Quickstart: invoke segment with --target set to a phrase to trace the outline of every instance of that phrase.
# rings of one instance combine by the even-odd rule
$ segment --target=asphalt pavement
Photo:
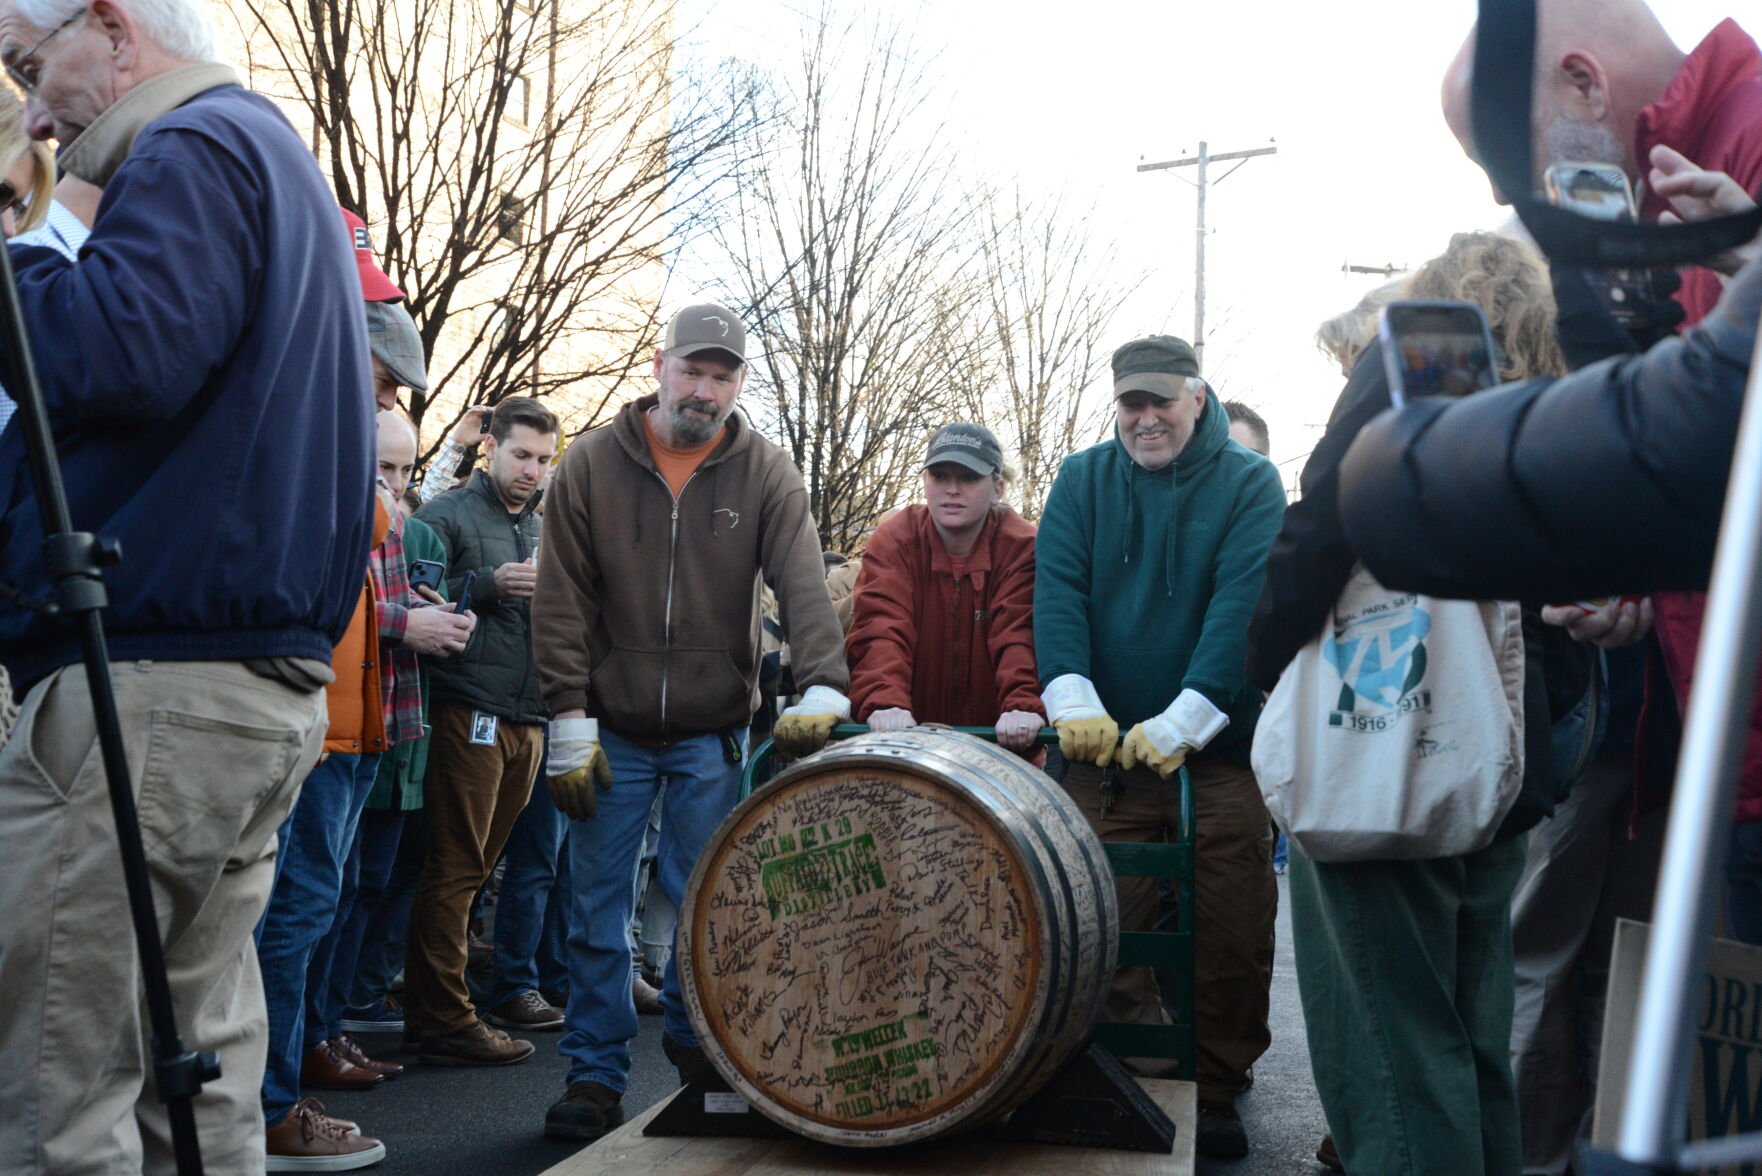
[[[544,1111],[563,1091],[567,1067],[557,1051],[558,1033],[532,1034],[538,1052],[524,1064],[490,1069],[420,1067],[399,1049],[398,1035],[361,1035],[359,1039],[370,1055],[407,1063],[405,1074],[366,1093],[320,1095],[330,1113],[357,1120],[364,1132],[384,1140],[389,1157],[370,1171],[376,1176],[527,1176],[539,1173],[566,1158],[579,1145],[549,1142],[542,1137]],[[1286,879],[1281,878],[1278,938],[1272,996],[1272,1047],[1255,1067],[1255,1085],[1239,1102],[1253,1150],[1247,1159],[1228,1163],[1199,1161],[1200,1176],[1302,1176],[1323,1171],[1312,1157],[1326,1126],[1311,1081],[1290,942]],[[631,1116],[671,1094],[678,1082],[660,1050],[660,1017],[642,1017],[639,1036],[632,1044],[633,1066],[624,1105]]]

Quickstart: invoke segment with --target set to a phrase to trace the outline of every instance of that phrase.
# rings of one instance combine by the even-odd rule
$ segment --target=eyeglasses
[[[4,180],[0,180],[0,211],[9,211],[17,218],[22,218],[28,210],[28,204],[15,190],[11,184]]]
[[[5,65],[5,71],[14,84],[23,92],[26,98],[35,98],[43,63],[35,59],[38,53],[51,39],[87,14],[88,9],[81,8],[42,38],[26,53]]]

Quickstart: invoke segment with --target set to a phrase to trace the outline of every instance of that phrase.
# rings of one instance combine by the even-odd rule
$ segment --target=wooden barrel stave
[[[852,739],[790,767],[730,815],[696,866],[681,915],[679,958],[687,1009],[711,1060],[739,1093],[769,1117],[809,1137],[855,1146],[889,1146],[924,1139],[989,1120],[1020,1104],[1085,1042],[1111,982],[1118,941],[1115,887],[1105,856],[1088,823],[1055,783],[1016,757],[966,736],[921,730]],[[883,831],[914,840],[908,851],[871,842],[859,867],[895,871],[873,891],[847,876],[860,844],[847,810],[853,802]],[[828,906],[797,892],[831,868],[845,892]],[[823,830],[810,850],[785,827]],[[950,913],[935,927],[921,925],[941,901]],[[836,869],[809,857],[842,854]],[[840,1002],[875,998],[872,1008]],[[932,876],[942,862],[953,877]]]
[[[1069,998],[1047,1003],[1043,1023],[1034,1037],[1039,1049],[1017,1071],[1019,1081],[979,1118],[991,1118],[1018,1105],[1083,1045],[1104,1004],[1114,972],[1118,940],[1117,892],[1105,856],[1082,814],[1072,806],[1057,783],[1036,770],[1010,779],[1011,785],[1030,781],[1037,787],[1025,791],[1002,786],[1000,781],[982,776],[983,764],[967,763],[975,778],[968,781],[969,788],[993,790],[998,807],[1015,806],[1036,851],[1030,863],[1048,900],[1062,905],[1060,927],[1075,928],[1087,917],[1100,928],[1101,935],[1065,934],[1057,937],[1051,963],[1070,979],[1053,979],[1051,987],[1069,992]]]

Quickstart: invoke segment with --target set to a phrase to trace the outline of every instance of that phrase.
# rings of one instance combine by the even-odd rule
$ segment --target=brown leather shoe
[[[522,1032],[561,1029],[565,1020],[563,1011],[549,1004],[536,991],[526,990],[514,998],[483,1013],[483,1020],[495,1026]]]
[[[301,1101],[279,1122],[269,1127],[265,1133],[266,1169],[271,1172],[328,1172],[353,1170],[380,1162],[386,1157],[386,1147],[379,1140],[348,1130],[344,1121],[328,1118],[317,1100],[308,1098]]]
[[[1324,1135],[1317,1149],[1316,1156],[1317,1161],[1328,1171],[1334,1173],[1344,1173],[1345,1170],[1337,1149],[1333,1136],[1331,1132]]]
[[[338,1056],[357,1067],[381,1075],[389,1080],[403,1073],[405,1067],[400,1064],[376,1060],[366,1055],[358,1043],[346,1034],[334,1039],[329,1043]]]
[[[385,1082],[385,1075],[357,1066],[336,1050],[334,1042],[327,1041],[311,1047],[302,1060],[300,1080],[303,1087],[325,1090],[352,1091],[373,1087]]]
[[[633,976],[632,984],[633,1000],[637,1013],[644,1015],[658,1015],[663,1013],[660,990],[646,982],[641,975]]]
[[[507,1034],[476,1020],[469,1027],[449,1033],[431,1036],[423,1040],[417,1059],[424,1064],[443,1066],[497,1066],[523,1062],[532,1055],[535,1046],[529,1041],[510,1038]]]

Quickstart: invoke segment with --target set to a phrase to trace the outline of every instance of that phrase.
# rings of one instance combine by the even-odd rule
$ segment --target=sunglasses
[[[22,218],[28,210],[28,202],[20,196],[8,181],[0,180],[0,211],[9,211],[17,218]]]

